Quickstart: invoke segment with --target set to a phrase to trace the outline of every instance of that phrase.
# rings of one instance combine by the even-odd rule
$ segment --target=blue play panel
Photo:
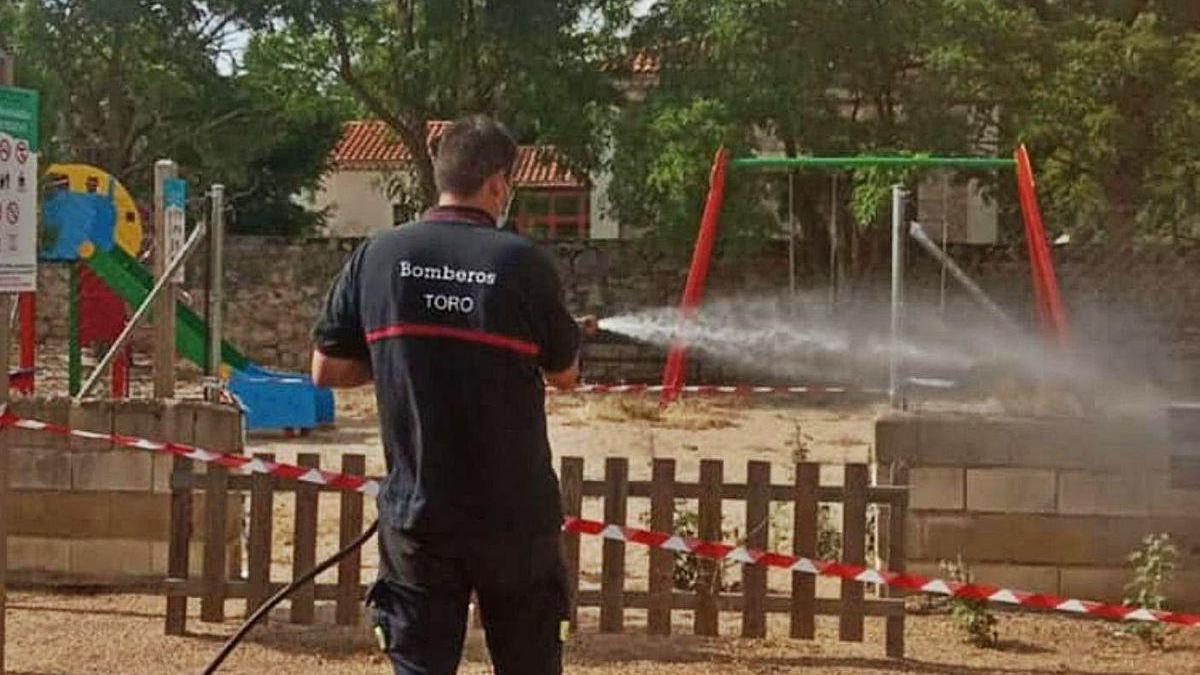
[[[253,366],[245,370],[234,371],[227,385],[230,392],[238,399],[245,411],[247,430],[307,430],[333,423],[335,419],[334,398],[331,390],[315,386],[307,375],[275,371],[257,366]]]

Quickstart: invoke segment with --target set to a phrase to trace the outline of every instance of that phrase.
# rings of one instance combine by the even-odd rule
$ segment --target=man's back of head
[[[471,115],[456,120],[442,135],[436,149],[434,161],[435,180],[440,193],[461,198],[469,198],[479,194],[490,179],[498,175],[508,180],[517,156],[517,145],[509,131],[500,123],[486,115]]]

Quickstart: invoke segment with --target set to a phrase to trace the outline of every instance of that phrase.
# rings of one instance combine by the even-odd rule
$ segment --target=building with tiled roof
[[[374,120],[357,120],[345,123],[342,137],[329,156],[330,171],[314,199],[317,208],[330,210],[326,228],[330,236],[343,237],[364,236],[378,230],[398,224],[409,217],[398,200],[388,197],[388,186],[392,177],[407,168],[412,154],[385,122]],[[550,239],[583,238],[593,236],[591,182],[570,168],[552,146],[523,146],[519,148],[514,174],[518,195],[509,218],[515,219],[518,230],[531,236]],[[432,148],[449,123],[445,121],[432,121],[427,126],[426,144]]]

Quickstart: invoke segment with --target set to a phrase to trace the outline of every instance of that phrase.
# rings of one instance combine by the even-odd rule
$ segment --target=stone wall
[[[8,529],[8,574],[11,582],[84,586],[122,586],[161,582],[167,572],[167,545],[169,532],[171,456],[112,447],[111,443],[14,429],[3,432],[9,459],[9,492],[3,507]],[[241,415],[231,408],[206,404],[141,401],[94,401],[75,406],[67,399],[16,399],[11,405],[16,415],[66,425],[82,430],[165,439],[228,451],[241,450]],[[240,571],[241,500],[230,498],[226,559],[232,571]],[[193,498],[193,533],[202,537],[203,494]],[[190,567],[198,574],[204,546],[202,540],[192,545]]]
[[[1100,339],[1115,361],[1125,362],[1175,391],[1200,391],[1200,323],[1192,318],[1200,296],[1200,249],[1151,249],[1116,260],[1100,251],[1079,247],[1055,251],[1075,340],[1084,345]],[[358,241],[317,239],[297,241],[257,237],[234,237],[227,243],[227,337],[266,365],[292,369],[304,367],[308,357],[308,333],[331,280]],[[568,242],[553,246],[572,312],[609,316],[632,310],[675,305],[682,290],[687,270],[687,253],[669,255],[640,240]],[[964,246],[951,251],[972,277],[1019,321],[1032,320],[1028,265],[1021,250]],[[783,295],[788,285],[786,246],[780,241],[753,256],[714,260],[707,297]],[[589,348],[586,357],[592,379],[640,381],[657,379],[662,350],[634,346],[611,339]],[[39,299],[39,334],[42,341],[66,342],[66,267],[43,266]],[[911,301],[936,308],[940,300],[940,268],[914,247],[908,273]],[[856,303],[885,301],[887,294],[886,260],[873,273],[855,283],[854,293],[842,297]],[[964,294],[949,281],[946,323],[974,321],[978,314]],[[203,307],[203,249],[188,272],[190,303],[197,308]],[[799,264],[799,285],[819,298],[826,297],[826,274]],[[691,380],[742,379],[743,375],[700,363]]]
[[[962,558],[980,582],[1083,599],[1119,602],[1131,575],[1126,558],[1148,534],[1170,533],[1182,555],[1180,572],[1167,594],[1175,608],[1200,608],[1200,491],[1173,488],[1171,458],[1174,451],[1165,425],[1146,421],[1055,418],[1006,419],[947,415],[896,415],[879,419],[876,429],[876,456],[884,475],[890,472],[910,484],[910,507],[906,542],[910,570],[937,576],[939,562]]]

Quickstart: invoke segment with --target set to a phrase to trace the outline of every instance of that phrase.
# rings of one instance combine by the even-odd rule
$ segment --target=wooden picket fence
[[[870,486],[868,467],[864,463],[844,466],[844,486],[821,486],[819,463],[797,463],[793,484],[772,484],[770,462],[749,461],[746,483],[725,483],[723,461],[701,460],[698,482],[677,482],[674,459],[654,459],[650,481],[630,481],[628,459],[608,458],[603,480],[585,480],[583,459],[565,457],[560,468],[565,512],[580,517],[585,497],[603,499],[603,522],[626,525],[629,498],[650,499],[650,529],[665,532],[673,531],[677,499],[696,500],[699,540],[722,541],[723,501],[745,501],[745,547],[768,550],[771,503],[792,504],[793,554],[816,558],[820,503],[842,503],[842,561],[852,564],[865,564],[869,503],[886,507],[879,520],[888,569],[905,570],[904,523],[907,506],[907,488],[899,486]],[[649,634],[670,635],[673,610],[693,610],[694,633],[705,636],[718,636],[721,612],[740,612],[743,637],[766,637],[768,614],[789,614],[792,638],[813,639],[816,615],[839,615],[839,639],[846,641],[863,641],[865,616],[885,616],[885,645],[888,656],[903,658],[905,611],[902,598],[866,599],[863,583],[842,580],[839,599],[817,598],[814,576],[792,573],[790,594],[769,593],[766,567],[743,564],[741,592],[722,592],[721,561],[700,559],[694,590],[676,590],[673,580],[674,552],[660,549],[650,550],[647,591],[626,590],[626,543],[613,540],[604,540],[599,589],[580,590],[580,535],[569,535],[565,542],[568,575],[576,601],[571,620],[577,622],[577,607],[599,607],[601,632],[621,632],[627,608],[645,609]]]
[[[224,622],[226,599],[245,599],[247,616],[285,584],[271,580],[273,514],[276,493],[294,493],[292,578],[316,566],[320,493],[337,492],[339,500],[339,546],[345,546],[363,531],[363,494],[262,475],[232,475],[219,465],[208,465],[201,474],[188,459],[176,458],[173,473],[165,629],[167,634],[185,634],[187,598],[200,598],[202,622]],[[746,546],[767,550],[770,533],[770,509],[772,502],[792,504],[794,554],[816,558],[820,503],[842,503],[842,558],[847,563],[865,564],[869,503],[886,506],[884,533],[889,569],[904,571],[904,518],[908,494],[905,487],[870,486],[866,464],[846,465],[844,486],[820,485],[818,463],[797,463],[794,484],[772,484],[770,463],[749,461],[746,483],[725,483],[722,461],[702,460],[698,482],[677,482],[675,460],[654,459],[651,481],[630,480],[628,459],[608,458],[603,480],[585,480],[582,458],[563,458],[560,475],[566,514],[581,516],[585,499],[602,498],[605,523],[627,524],[629,498],[649,498],[649,529],[672,532],[677,499],[696,501],[699,539],[722,541],[723,501],[745,501]],[[569,533],[563,540],[573,598],[571,621],[577,626],[579,607],[599,607],[601,632],[621,632],[627,609],[646,609],[648,630],[653,635],[670,635],[674,610],[693,610],[695,634],[717,636],[721,612],[741,612],[743,636],[765,637],[767,614],[789,614],[791,637],[813,639],[816,615],[839,615],[839,637],[848,641],[863,641],[864,616],[886,616],[886,649],[889,656],[902,657],[904,650],[904,605],[900,599],[866,599],[862,582],[841,582],[840,598],[817,598],[815,577],[793,573],[790,594],[768,593],[766,568],[744,565],[740,592],[721,592],[721,562],[698,559],[699,576],[693,592],[673,588],[674,553],[652,548],[649,557],[649,585],[646,591],[626,589],[626,543],[604,539],[599,589],[580,589],[580,537]],[[316,623],[316,601],[334,601],[336,623],[349,626],[361,621],[363,594],[361,550],[339,562],[336,583],[309,584],[290,599],[290,622],[303,625]],[[189,578],[193,494],[204,493],[203,538],[207,543],[227,541],[229,493],[249,493],[246,576],[229,576],[224,546],[205,546],[199,578]],[[343,455],[340,471],[363,476],[366,462],[363,455]],[[299,466],[321,469],[318,454],[299,454]],[[273,461],[274,455],[258,453],[257,458]]]
[[[346,546],[363,531],[364,495],[331,487],[278,479],[269,475],[233,475],[218,465],[207,465],[205,474],[195,472],[191,460],[176,458],[172,478],[172,509],[168,559],[166,634],[181,635],[186,632],[186,611],[188,597],[201,598],[201,621],[218,622],[225,620],[225,600],[233,598],[245,598],[247,616],[286,584],[270,580],[274,502],[276,493],[295,493],[292,572],[295,579],[317,565],[317,539],[320,492],[337,492],[340,500],[339,546]],[[360,622],[366,588],[362,581],[361,549],[338,564],[336,584],[307,584],[290,598],[290,622],[303,625],[316,623],[316,601],[335,601],[336,623],[349,626]],[[193,492],[202,490],[205,496],[203,523],[205,542],[226,541],[228,495],[232,491],[249,493],[246,577],[227,578],[224,546],[205,546],[199,579],[189,578]],[[363,476],[366,464],[364,455],[342,455],[341,473]],[[297,464],[307,468],[321,468],[319,454],[299,454]],[[274,461],[272,454],[256,454],[259,459]]]

